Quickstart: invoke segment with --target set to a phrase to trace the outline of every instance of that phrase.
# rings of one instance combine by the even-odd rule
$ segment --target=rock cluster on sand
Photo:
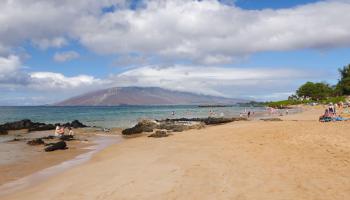
[[[54,130],[57,125],[61,125],[59,124],[49,124],[34,122],[28,119],[24,119],[19,121],[11,122],[0,125],[0,135],[4,135],[8,134],[8,131],[13,130],[29,129],[28,130],[29,132],[36,131]],[[77,120],[75,120],[70,123],[63,124],[63,126],[77,128],[81,128],[88,127]]]
[[[278,118],[263,118],[265,119],[261,119],[259,120],[266,121],[284,121],[282,119]]]
[[[59,138],[60,141],[51,143],[45,143],[44,139],[45,140],[49,140],[57,138],[53,136],[49,136],[38,138],[33,139],[27,142],[28,145],[36,146],[37,145],[43,145],[47,146],[44,150],[47,152],[64,149],[67,149],[67,145],[65,141],[68,141],[75,140],[74,136],[70,135],[64,135]]]
[[[192,129],[198,129],[204,127],[204,125],[213,125],[227,123],[235,121],[237,121],[248,120],[245,118],[214,118],[211,117],[207,118],[188,118],[170,119],[154,121],[152,120],[144,120],[135,125],[134,127],[125,129],[122,132],[123,135],[129,135],[138,134],[144,132],[152,132],[156,129],[160,129],[167,130],[175,132],[181,132],[185,130]]]

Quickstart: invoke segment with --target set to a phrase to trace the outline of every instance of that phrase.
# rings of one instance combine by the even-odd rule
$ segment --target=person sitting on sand
[[[65,133],[65,127],[63,126],[62,125],[59,131],[59,137],[63,136]]]
[[[71,127],[68,127],[68,131],[69,131],[68,135],[73,136],[74,136],[74,132]]]
[[[60,131],[61,127],[58,125],[57,124],[55,131],[55,136],[58,137],[60,136]]]

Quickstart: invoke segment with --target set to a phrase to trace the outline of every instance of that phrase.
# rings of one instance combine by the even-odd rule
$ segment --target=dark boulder
[[[148,136],[149,137],[161,138],[162,137],[168,137],[169,136],[166,131],[158,130],[156,132]]]
[[[26,143],[29,145],[34,145],[32,146],[38,145],[42,145],[46,143],[40,138],[36,138],[36,139],[31,140]]]
[[[156,122],[149,120],[142,120],[142,121],[135,125],[134,127],[125,129],[122,132],[123,135],[129,135],[138,134],[144,132],[153,132],[154,129],[158,126]]]
[[[84,124],[77,120],[73,120],[73,121],[69,123],[70,122],[63,124],[55,124],[57,127],[57,125],[66,127],[79,128],[84,128],[89,126],[84,125]]]
[[[49,152],[57,150],[62,150],[67,149],[67,145],[66,142],[62,141],[60,141],[56,143],[50,143],[44,150],[47,152]]]
[[[75,120],[70,123],[70,127],[77,128],[82,128],[87,127],[87,126],[80,122],[81,121]]]

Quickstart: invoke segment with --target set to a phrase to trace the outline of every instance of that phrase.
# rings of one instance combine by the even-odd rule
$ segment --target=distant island
[[[198,94],[188,92],[184,92],[165,89],[157,87],[113,87],[115,88],[110,88],[87,93],[56,103],[55,106],[111,106],[134,105],[195,105],[206,106],[210,105],[221,106],[234,105],[238,103],[243,103],[248,102],[247,100],[208,95]]]

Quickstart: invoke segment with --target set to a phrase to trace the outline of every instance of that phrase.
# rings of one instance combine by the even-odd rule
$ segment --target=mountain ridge
[[[76,96],[54,104],[56,106],[109,106],[132,105],[201,105],[212,104],[231,105],[242,102],[247,102],[246,100],[240,99],[231,98],[208,95],[192,93],[166,89],[157,87],[112,87],[114,88],[109,88],[86,93]]]

